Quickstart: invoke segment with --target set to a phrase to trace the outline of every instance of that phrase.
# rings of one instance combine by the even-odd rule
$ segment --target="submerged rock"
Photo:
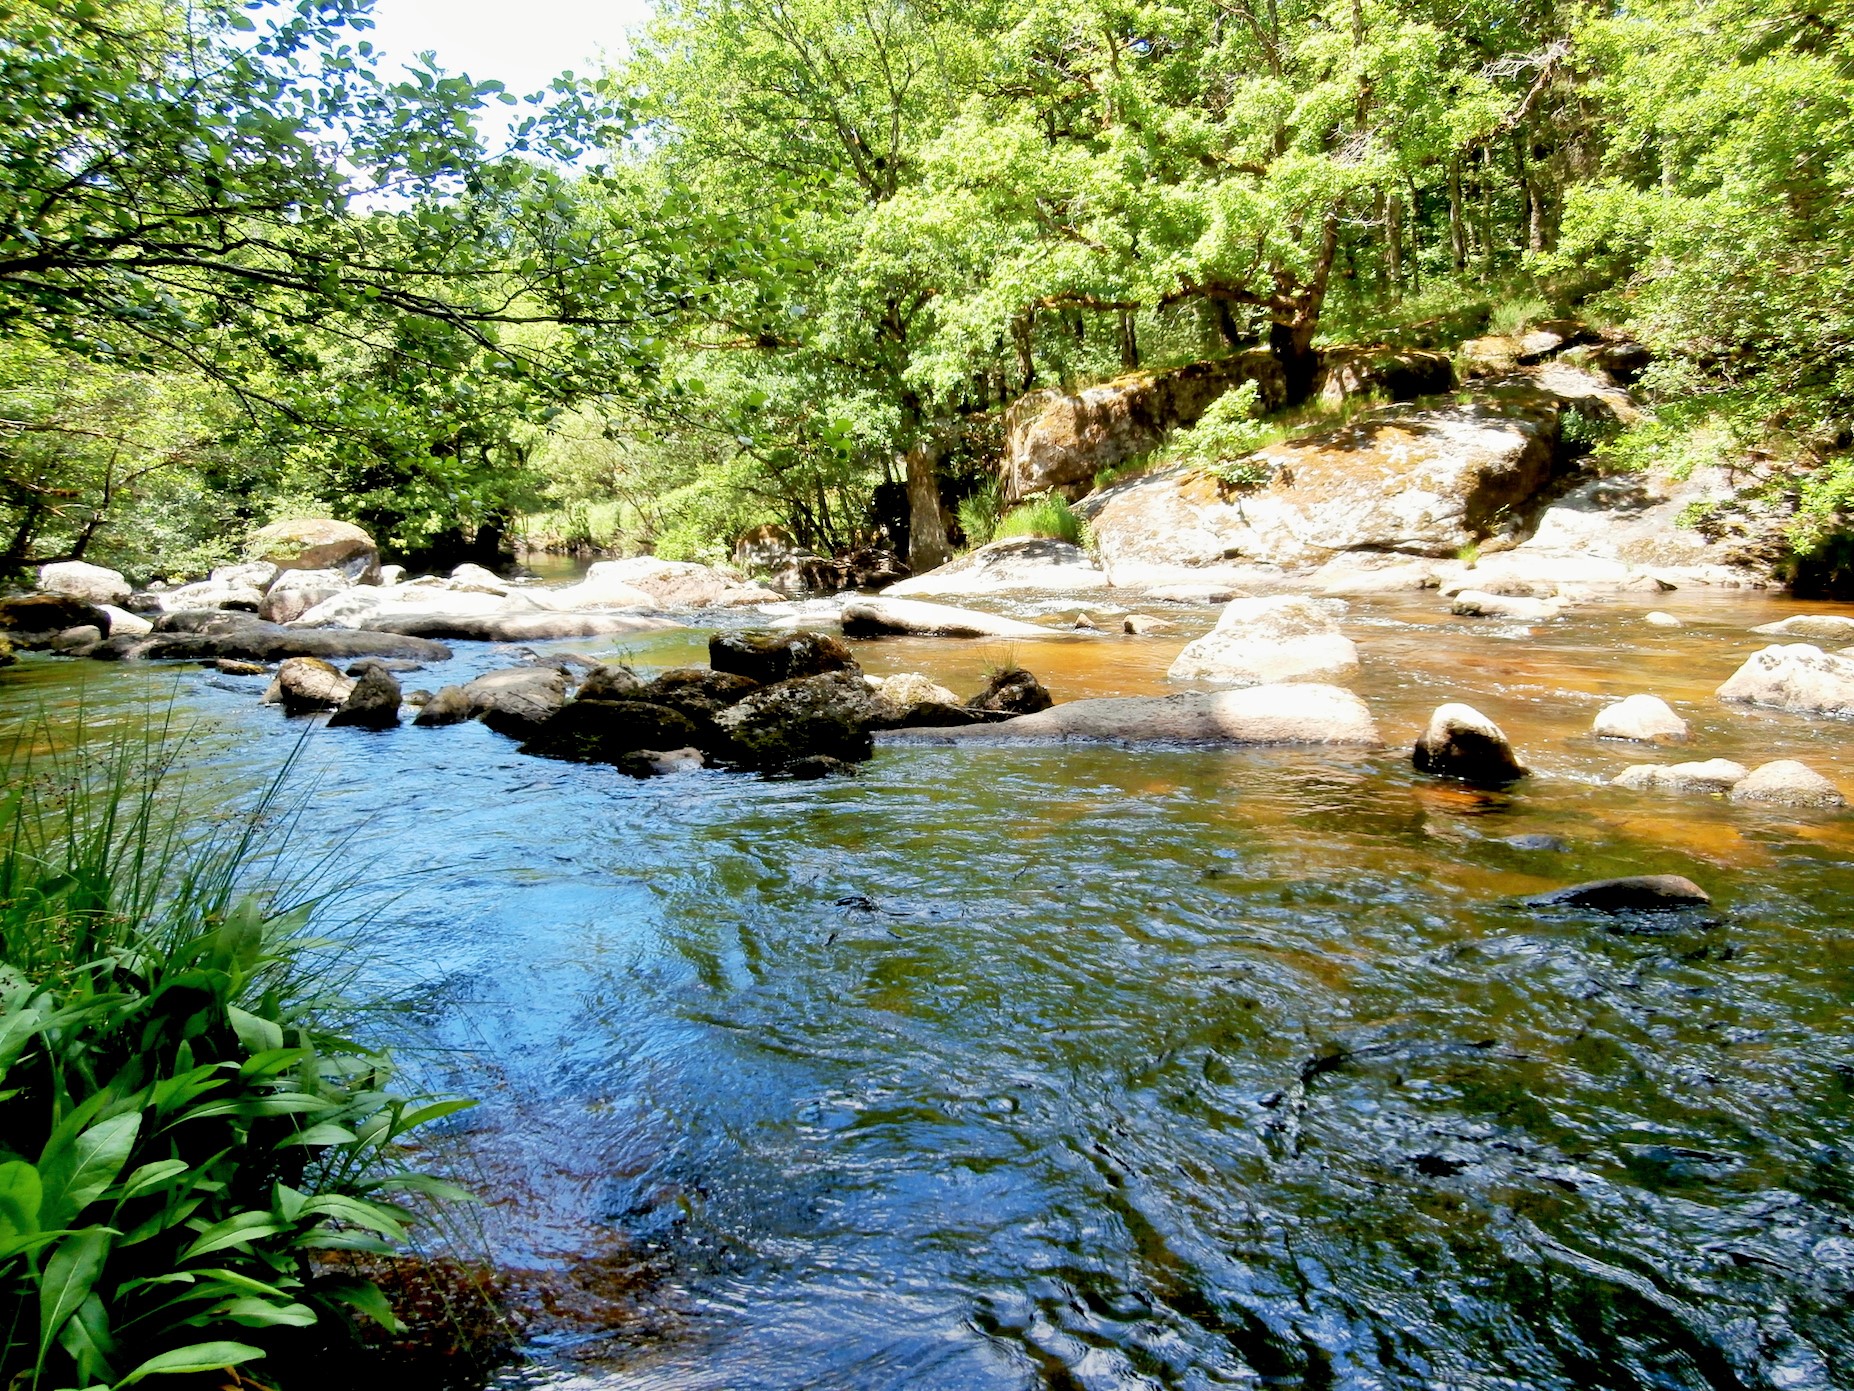
[[[1681,620],[1674,615],[1663,611],[1650,611],[1644,615],[1644,621],[1650,626],[1667,629],[1680,628],[1684,626]]]
[[[1675,910],[1707,905],[1713,901],[1704,890],[1684,876],[1666,874],[1623,877],[1589,882],[1530,897],[1524,901],[1536,906],[1579,908],[1611,913]]]
[[[882,598],[852,602],[843,608],[841,619],[844,634],[849,637],[868,637],[892,635],[913,635],[970,638],[1000,637],[1015,638],[1050,638],[1063,636],[1055,630],[982,612],[914,600]]]
[[[1748,770],[1742,765],[1724,758],[1670,765],[1634,765],[1612,779],[1611,785],[1634,791],[1711,795],[1727,793],[1747,775]]]
[[[1174,680],[1198,679],[1240,685],[1260,685],[1296,681],[1328,681],[1348,677],[1358,668],[1357,646],[1341,633],[1332,613],[1339,604],[1294,595],[1233,600],[1224,610],[1213,632],[1187,645],[1171,665],[1167,675]]]
[[[1716,692],[1720,700],[1774,707],[1800,713],[1854,717],[1854,658],[1826,653],[1811,644],[1770,645],[1751,656]]]
[[[366,663],[345,701],[329,718],[330,726],[354,726],[377,730],[395,727],[400,723],[401,688],[390,672],[377,663]]]
[[[882,743],[997,744],[1020,742],[1101,742],[1134,745],[1161,744],[1216,745],[1332,745],[1376,747],[1381,743],[1375,722],[1361,700],[1343,688],[1313,683],[1251,687],[1221,692],[1194,692],[1162,697],[1121,697],[1078,700],[1000,722],[969,727],[896,730],[879,736]]]
[[[1452,703],[1438,707],[1414,747],[1413,764],[1418,771],[1484,786],[1499,786],[1526,777],[1529,771],[1515,753],[1508,738],[1495,722],[1466,704]]]
[[[1136,636],[1159,635],[1174,631],[1178,625],[1172,621],[1148,615],[1130,614],[1123,619],[1122,627],[1124,634]]]
[[[643,778],[671,776],[700,770],[707,765],[703,753],[694,746],[667,751],[641,750],[618,758],[616,765],[620,771],[634,777]]]
[[[1749,773],[1730,790],[1733,803],[1778,805],[1814,808],[1839,808],[1847,805],[1846,799],[1835,785],[1798,760],[1776,760],[1762,765]]]
[[[1595,737],[1659,744],[1685,743],[1689,736],[1688,723],[1657,697],[1646,694],[1636,694],[1601,710],[1593,721],[1592,731]]]
[[[710,667],[716,672],[739,675],[761,685],[834,671],[859,671],[855,658],[840,639],[822,632],[797,631],[778,633],[732,632],[715,633],[709,640]]]

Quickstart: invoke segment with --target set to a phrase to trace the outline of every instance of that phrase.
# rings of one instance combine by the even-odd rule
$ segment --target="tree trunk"
[[[1390,294],[1394,301],[1400,301],[1402,296],[1403,266],[1402,204],[1400,194],[1392,192],[1385,197],[1386,265]]]
[[[937,449],[923,440],[911,446],[906,453],[906,470],[909,505],[909,545],[908,564],[912,572],[918,575],[945,563],[952,555],[944,523],[936,474]]]
[[[1312,270],[1303,287],[1291,294],[1287,293],[1288,283],[1277,271],[1277,295],[1272,308],[1269,345],[1284,374],[1287,405],[1298,405],[1311,395],[1319,370],[1319,354],[1310,346],[1318,327],[1330,278],[1339,247],[1339,225],[1343,207],[1342,203],[1329,210],[1322,227],[1321,241]]]
[[[1454,270],[1459,273],[1466,268],[1468,252],[1465,219],[1463,213],[1463,197],[1460,160],[1458,156],[1450,159],[1447,186],[1449,204],[1449,227]]]
[[[1119,313],[1119,334],[1122,366],[1127,370],[1136,370],[1140,365],[1140,359],[1134,311],[1122,309]]]
[[[1027,392],[1034,387],[1036,378],[1033,349],[1033,334],[1034,318],[1032,312],[1027,311],[1013,319],[1011,326],[1012,339],[1016,352],[1019,378],[1021,383],[1020,392]]]

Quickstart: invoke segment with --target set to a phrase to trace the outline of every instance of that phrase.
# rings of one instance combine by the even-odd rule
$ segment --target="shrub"
[[[469,1103],[416,1104],[389,1091],[389,1059],[346,1034],[317,943],[305,936],[317,886],[262,883],[277,822],[277,782],[245,812],[204,826],[188,816],[164,730],[146,741],[10,757],[0,815],[0,1330],[0,1383],[12,1388],[127,1386],[157,1375],[223,1370],[262,1357],[277,1336],[363,1312],[391,1328],[393,1313],[371,1282],[317,1266],[319,1252],[396,1250],[410,1215],[386,1194],[463,1195],[405,1166],[399,1141],[409,1131]],[[290,1368],[276,1367],[266,1380],[288,1384]]]
[[[1002,509],[1000,486],[996,479],[986,479],[969,495],[958,502],[956,511],[959,525],[969,547],[982,546],[995,539]]]
[[[1017,537],[1045,537],[1062,540],[1078,546],[1086,546],[1088,538],[1086,524],[1072,510],[1066,500],[1057,494],[1047,494],[1020,505],[1004,516],[995,529],[993,540]]]

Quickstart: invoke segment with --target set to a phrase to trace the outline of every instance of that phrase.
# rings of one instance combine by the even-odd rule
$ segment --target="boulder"
[[[1268,447],[1244,460],[1262,481],[1249,486],[1227,485],[1210,473],[1181,463],[1111,485],[1085,499],[1077,509],[1090,523],[1097,553],[1110,577],[1133,565],[1205,566],[1238,559],[1277,566],[1314,567],[1346,552],[1397,552],[1406,556],[1449,557],[1472,544],[1521,536],[1530,507],[1552,477],[1562,398],[1540,389],[1515,389],[1464,404],[1392,406],[1367,413],[1348,425]]]
[[[686,715],[662,705],[641,701],[575,700],[567,703],[531,732],[520,748],[523,753],[575,762],[599,762],[616,764],[639,751],[687,748],[696,744],[698,730]]]
[[[1380,743],[1377,727],[1364,703],[1344,688],[1313,684],[1256,686],[1221,692],[1194,692],[1162,697],[1125,697],[1082,699],[1000,722],[959,728],[916,728],[886,732],[878,736],[881,743],[987,744],[1021,742],[1100,742],[1130,745],[1326,745],[1377,747]]]
[[[397,564],[381,565],[378,584],[383,587],[389,587],[398,585],[405,579],[406,573],[405,567]]]
[[[1528,905],[1573,908],[1612,913],[1669,911],[1710,905],[1710,896],[1690,880],[1679,875],[1643,875],[1587,882],[1526,899]]]
[[[79,655],[82,649],[87,649],[101,643],[104,637],[104,629],[96,625],[78,625],[55,634],[47,645],[52,652]]]
[[[523,666],[486,673],[463,686],[462,692],[472,715],[499,733],[518,738],[527,738],[566,704],[567,676],[560,668]]]
[[[912,635],[969,638],[1049,638],[1061,635],[1054,630],[992,614],[915,600],[882,598],[856,601],[844,606],[841,617],[843,632],[847,637],[870,637],[892,635]]]
[[[1834,643],[1854,642],[1854,617],[1826,614],[1793,615],[1781,621],[1764,624],[1750,629],[1754,634],[1809,639]]]
[[[279,521],[254,532],[246,549],[250,559],[267,561],[281,570],[335,570],[351,583],[376,584],[379,579],[379,553],[373,538],[359,526],[325,517]]]
[[[108,619],[107,633],[111,636],[141,636],[153,631],[153,621],[115,605],[102,605],[101,609]]]
[[[253,561],[212,568],[209,574],[209,582],[219,586],[249,588],[263,592],[274,582],[279,573],[278,567],[266,561]]]
[[[705,757],[699,749],[692,746],[668,751],[642,750],[621,756],[616,763],[619,771],[638,778],[670,776],[701,770],[706,764]]]
[[[1463,341],[1457,353],[1457,359],[1462,375],[1469,379],[1503,376],[1512,372],[1519,364],[1521,349],[1519,341],[1516,337],[1505,335],[1490,335]]]
[[[418,584],[392,587],[356,586],[336,592],[288,621],[299,627],[320,627],[371,628],[387,620],[408,617],[504,616],[539,612],[528,599],[496,595],[480,591],[441,589]]]
[[[673,620],[645,614],[607,613],[518,613],[462,614],[433,613],[401,615],[369,619],[370,630],[435,639],[453,639],[492,642],[519,642],[668,630],[684,626]]]
[[[1054,703],[1048,691],[1032,673],[1012,665],[1000,668],[990,673],[985,687],[966,702],[967,709],[980,712],[1013,716],[1036,713],[1051,708]]]
[[[582,679],[575,693],[575,698],[606,700],[633,699],[644,684],[630,668],[621,664],[607,664],[601,663],[590,669]]]
[[[158,596],[160,610],[167,612],[218,609],[257,613],[263,601],[264,592],[253,585],[210,579],[169,590]]]
[[[96,606],[120,605],[126,602],[133,592],[129,583],[119,572],[82,561],[51,562],[38,570],[38,588],[44,593],[78,599]]]
[[[1563,606],[1558,600],[1499,595],[1477,590],[1463,590],[1456,594],[1451,603],[1450,613],[1460,616],[1497,618],[1523,622],[1551,621],[1561,615]]]
[[[377,667],[390,673],[396,674],[416,672],[425,668],[423,663],[406,659],[369,657],[359,660],[348,667],[344,673],[350,677],[358,679],[367,667]]]
[[[1604,708],[1595,716],[1592,729],[1595,737],[1661,744],[1685,743],[1689,736],[1688,724],[1657,696],[1637,694]]]
[[[967,708],[954,692],[919,674],[905,673],[886,677],[864,677],[876,704],[877,714],[873,727],[881,729],[962,725],[983,722],[997,716]]]
[[[462,723],[474,718],[475,712],[470,699],[462,685],[453,684],[442,687],[420,704],[419,712],[412,723],[419,727],[438,727]]]
[[[1031,591],[1061,591],[1092,590],[1109,586],[1108,578],[1083,550],[1067,542],[1047,537],[1013,537],[987,544],[930,571],[890,586],[883,593],[888,596],[933,595],[979,595]]]
[[[213,658],[205,661],[204,665],[225,675],[242,676],[260,676],[269,674],[270,669],[261,663],[228,658]]]
[[[1419,772],[1453,778],[1481,786],[1501,786],[1527,776],[1529,771],[1518,758],[1505,734],[1496,723],[1467,704],[1451,703],[1437,707],[1413,751],[1413,764]]]
[[[1341,554],[1320,567],[1311,578],[1310,589],[1325,597],[1347,597],[1403,593],[1443,587],[1442,573],[1450,563],[1426,559],[1412,560],[1363,552]]]
[[[1847,805],[1846,799],[1835,785],[1800,762],[1793,760],[1776,760],[1759,766],[1734,785],[1730,794],[1730,801],[1741,804],[1760,804],[1815,808],[1839,808]]]
[[[262,697],[262,704],[280,704],[286,713],[291,714],[338,708],[344,704],[357,684],[345,677],[330,663],[314,657],[292,657],[281,662],[270,686]]]
[[[747,582],[709,566],[688,562],[677,562],[643,556],[622,560],[598,562],[588,568],[585,586],[623,585],[641,592],[656,606],[681,608],[728,607],[780,601],[782,595],[763,586]]]
[[[1242,382],[1257,381],[1263,406],[1272,410],[1286,403],[1286,383],[1278,363],[1268,351],[1257,349],[1214,361],[1192,363],[1169,371],[1137,373],[1071,393],[1053,389],[1029,393],[1011,405],[1005,413],[1006,451],[1002,487],[1007,503],[1050,489],[1075,499],[1088,491],[1096,474],[1156,448],[1172,430],[1192,426],[1214,401]]]
[[[1679,628],[1684,626],[1679,618],[1669,613],[1662,611],[1650,611],[1644,615],[1644,620],[1648,625],[1661,628]]]
[[[854,655],[840,639],[821,632],[718,632],[709,639],[710,668],[716,671],[745,677],[764,685],[835,670],[859,671]]]
[[[1196,605],[1222,605],[1239,598],[1253,597],[1246,592],[1229,584],[1207,581],[1166,584],[1146,590],[1146,597],[1151,600]]]
[[[1169,620],[1141,614],[1130,614],[1125,616],[1122,622],[1122,629],[1125,634],[1135,636],[1162,635],[1176,630],[1177,624]]]
[[[1715,693],[1723,701],[1768,706],[1805,714],[1854,717],[1854,658],[1826,653],[1810,644],[1770,645],[1751,656]]]
[[[704,668],[679,668],[665,671],[640,688],[633,698],[658,704],[677,711],[688,719],[696,732],[688,741],[709,750],[724,751],[728,744],[728,737],[720,731],[716,721],[719,715],[761,687],[760,683],[741,675]]]
[[[361,672],[342,706],[332,714],[328,722],[332,726],[353,726],[377,730],[395,727],[400,723],[401,688],[392,674],[382,664],[369,662],[362,664]]]
[[[485,567],[478,564],[466,562],[455,567],[451,573],[450,578],[454,587],[466,592],[473,591],[506,596],[514,591],[514,586]]]
[[[345,575],[335,570],[290,569],[279,574],[262,599],[257,611],[260,617],[267,621],[281,624],[293,621],[352,587]]]
[[[881,715],[861,675],[839,671],[779,683],[756,690],[718,715],[715,721],[729,741],[727,759],[737,765],[763,771],[776,771],[818,754],[852,763],[868,759],[872,749],[870,731]]]
[[[1336,603],[1296,595],[1233,600],[1224,610],[1213,632],[1187,645],[1168,669],[1168,677],[1175,680],[1197,679],[1239,685],[1265,685],[1296,681],[1322,682],[1348,677],[1358,669],[1357,646],[1340,632],[1332,614]]]
[[[294,629],[266,623],[243,614],[163,614],[162,620],[192,617],[244,620],[201,631],[165,630],[159,621],[154,632],[144,636],[110,637],[89,655],[108,660],[204,660],[223,657],[253,662],[271,662],[304,655],[330,661],[348,661],[362,657],[398,658],[426,663],[450,660],[451,650],[442,644],[413,637],[363,631]]]
[[[0,630],[10,635],[13,646],[22,648],[49,647],[56,635],[75,627],[90,626],[107,635],[110,629],[110,619],[102,609],[82,599],[52,594],[38,594],[15,598],[0,598]]]
[[[1610,784],[1633,791],[1707,795],[1724,794],[1745,777],[1749,771],[1742,765],[1723,758],[1670,765],[1634,765],[1615,777]]]
[[[1321,403],[1334,408],[1353,396],[1372,394],[1403,402],[1453,389],[1455,382],[1454,362],[1447,354],[1432,350],[1379,346],[1334,348],[1322,354],[1317,390]]]

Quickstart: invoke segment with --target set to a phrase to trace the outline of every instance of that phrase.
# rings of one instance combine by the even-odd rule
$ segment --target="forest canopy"
[[[1640,338],[1656,355],[1642,389],[1655,414],[1604,450],[1616,467],[1724,462],[1797,508],[1796,544],[1817,547],[1842,531],[1853,488],[1854,6],[1843,0],[1657,0],[1623,5],[1230,0],[1199,6],[1059,0],[670,0],[618,68],[530,95],[382,57],[371,44],[367,3],[25,3],[0,5],[0,482],[5,570],[81,555],[150,575],[191,573],[221,558],[244,526],[311,510],[360,520],[403,554],[490,554],[526,518],[552,540],[715,559],[744,528],[775,522],[820,552],[910,539],[930,558],[961,538],[932,532],[995,477],[1004,408],[1027,391],[1251,349],[1274,355],[1291,399],[1307,393],[1318,348],[1572,312]],[[508,149],[485,146],[482,112],[505,102],[520,111]]]

